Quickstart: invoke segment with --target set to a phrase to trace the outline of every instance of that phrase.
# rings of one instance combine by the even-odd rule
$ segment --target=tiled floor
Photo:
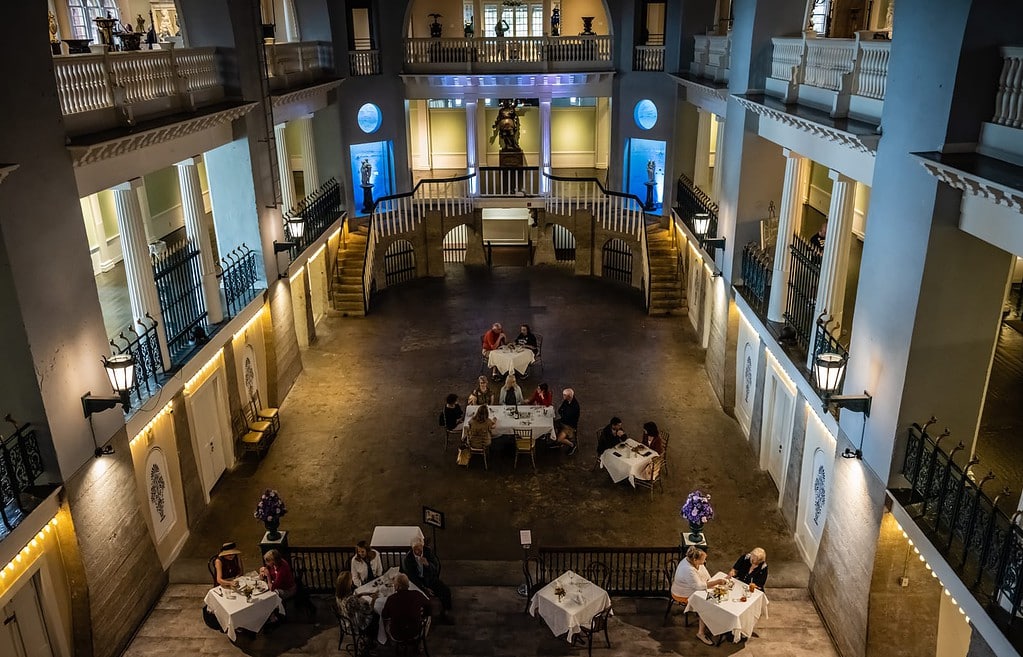
[[[695,638],[695,616],[690,627],[685,627],[679,611],[664,623],[665,599],[613,598],[614,615],[609,621],[610,650],[600,637],[592,652],[599,657],[632,657],[640,655],[683,655],[690,657],[735,655],[742,657],[833,657],[837,655],[804,589],[770,589],[768,615],[761,618],[754,637],[737,644],[725,642],[715,648],[704,645]],[[317,613],[312,619],[303,611],[289,609],[291,616],[286,622],[256,635],[244,632],[233,645],[224,634],[208,628],[201,619],[200,606],[207,587],[203,585],[170,585],[125,653],[124,657],[174,657],[185,655],[275,657],[280,655],[337,656],[338,631],[328,598],[316,599]],[[511,587],[462,587],[454,589],[454,625],[436,625],[428,638],[429,655],[460,657],[508,657],[574,655],[585,654],[585,648],[573,647],[563,638],[554,637],[541,619],[524,614],[524,601]],[[392,655],[390,646],[376,649],[378,655]]]

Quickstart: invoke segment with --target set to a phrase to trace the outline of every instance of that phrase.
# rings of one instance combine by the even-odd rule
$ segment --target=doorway
[[[51,645],[39,594],[40,587],[38,571],[1,609],[3,622],[0,626],[0,654],[15,657],[53,657],[54,651]]]
[[[482,235],[486,258],[490,266],[527,266],[531,264],[530,209],[525,207],[516,208],[482,208]]]
[[[189,417],[193,426],[199,465],[205,493],[208,500],[212,490],[226,469],[229,460],[233,461],[233,454],[229,457],[225,445],[225,428],[229,424],[224,412],[226,405],[221,383],[221,377],[218,370],[187,398]],[[226,435],[230,437],[230,431],[226,431]]]
[[[779,490],[779,504],[784,492],[786,470],[793,427],[794,412],[796,399],[796,390],[773,358],[769,358],[769,366],[766,372],[762,427],[760,467],[768,471]]]

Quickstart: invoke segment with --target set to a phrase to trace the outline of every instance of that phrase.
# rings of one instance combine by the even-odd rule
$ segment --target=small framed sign
[[[423,509],[423,523],[440,529],[444,529],[444,516],[443,512],[424,506]]]

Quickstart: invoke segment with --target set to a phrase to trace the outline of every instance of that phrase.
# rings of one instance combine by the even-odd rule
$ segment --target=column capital
[[[112,191],[128,191],[144,187],[144,181],[142,177],[137,177],[128,181],[117,184],[110,188]]]
[[[842,183],[853,183],[856,181],[854,179],[840,172],[833,169],[829,169],[828,176],[832,181]]]
[[[783,148],[782,151],[783,157],[790,159],[799,159],[803,157],[802,155],[788,148]]]
[[[198,165],[201,160],[201,155],[196,155],[191,157],[184,159],[178,162],[176,162],[174,166],[179,167],[194,166]]]

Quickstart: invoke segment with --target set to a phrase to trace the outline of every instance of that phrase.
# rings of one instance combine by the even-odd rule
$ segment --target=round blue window
[[[380,128],[382,121],[382,114],[380,108],[374,104],[370,103],[366,103],[358,109],[357,120],[358,124],[361,130],[366,133],[372,133]]]
[[[648,130],[652,128],[656,123],[658,116],[657,106],[650,99],[643,99],[636,104],[634,111],[634,121],[641,129]]]

